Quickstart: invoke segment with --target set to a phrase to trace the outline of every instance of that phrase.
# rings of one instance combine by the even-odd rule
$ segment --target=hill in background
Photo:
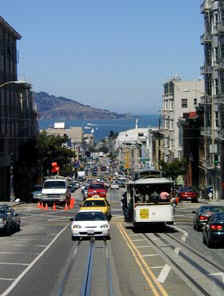
[[[48,93],[44,92],[33,92],[34,101],[37,105],[38,114],[40,120],[48,120],[52,119],[63,120],[81,120],[116,119],[126,119],[132,116],[126,114],[119,114],[108,110],[95,108],[88,105],[85,105],[73,100],[63,97],[57,97],[53,95],[49,95]]]

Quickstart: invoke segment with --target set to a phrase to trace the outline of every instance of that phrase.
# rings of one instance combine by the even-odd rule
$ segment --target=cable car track
[[[167,233],[159,233],[147,234],[143,233],[142,235],[157,249],[162,256],[168,260],[171,264],[187,281],[192,286],[193,286],[197,293],[197,295],[202,295],[206,296],[215,295],[219,296],[223,295],[224,287],[224,283],[220,280],[223,278],[217,278],[211,275],[214,274],[224,274],[224,268],[213,262],[183,242],[178,239]]]
[[[94,272],[97,268],[97,260],[95,260],[95,253],[97,248],[95,238],[91,238],[89,242],[88,253],[86,257],[85,267],[82,276],[82,280],[80,283],[80,296],[91,296],[92,285],[92,281],[94,276]],[[58,291],[57,296],[62,296],[66,295],[66,287],[68,282],[70,278],[74,279],[74,275],[72,271],[80,254],[81,248],[84,241],[78,241],[74,246],[71,254],[69,258],[69,261],[65,269],[64,277],[60,283]],[[105,296],[113,296],[113,290],[112,275],[111,270],[110,255],[107,241],[104,241],[104,245],[102,249],[103,249],[101,263],[103,260],[103,256],[104,256],[106,267],[105,265],[106,275],[106,279],[104,293]],[[78,295],[75,292],[74,295]]]

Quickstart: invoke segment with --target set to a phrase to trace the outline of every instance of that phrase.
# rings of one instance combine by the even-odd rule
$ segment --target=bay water
[[[121,119],[99,120],[89,120],[91,121],[83,120],[63,120],[65,121],[59,120],[60,121],[54,120],[39,120],[39,129],[46,129],[50,127],[54,127],[54,122],[65,122],[65,128],[75,127],[77,126],[82,127],[84,133],[93,133],[96,142],[100,141],[109,135],[111,131],[118,133],[125,130],[134,129],[136,126],[136,121],[137,119],[137,124],[139,128],[158,127],[159,119],[159,115],[153,114],[149,115],[134,115],[128,119]]]

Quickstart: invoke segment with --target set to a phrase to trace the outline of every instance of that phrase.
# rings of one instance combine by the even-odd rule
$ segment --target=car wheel
[[[12,231],[11,227],[10,227],[7,225],[5,229],[5,235],[10,235]]]
[[[195,230],[198,231],[199,231],[199,227],[198,224],[195,224]]]
[[[192,199],[192,203],[198,203],[198,199]]]
[[[205,236],[203,234],[202,239],[203,243],[206,244]]]
[[[215,246],[215,244],[209,239],[207,239],[207,244],[208,248],[214,248]]]

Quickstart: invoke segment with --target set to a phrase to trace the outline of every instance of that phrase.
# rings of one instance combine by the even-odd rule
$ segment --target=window
[[[197,105],[197,98],[194,98],[193,101],[194,101],[194,105]]]
[[[215,117],[216,127],[219,127],[219,112],[215,112]]]
[[[181,101],[181,107],[183,108],[187,108],[188,106],[188,100],[186,98],[182,98]]]

